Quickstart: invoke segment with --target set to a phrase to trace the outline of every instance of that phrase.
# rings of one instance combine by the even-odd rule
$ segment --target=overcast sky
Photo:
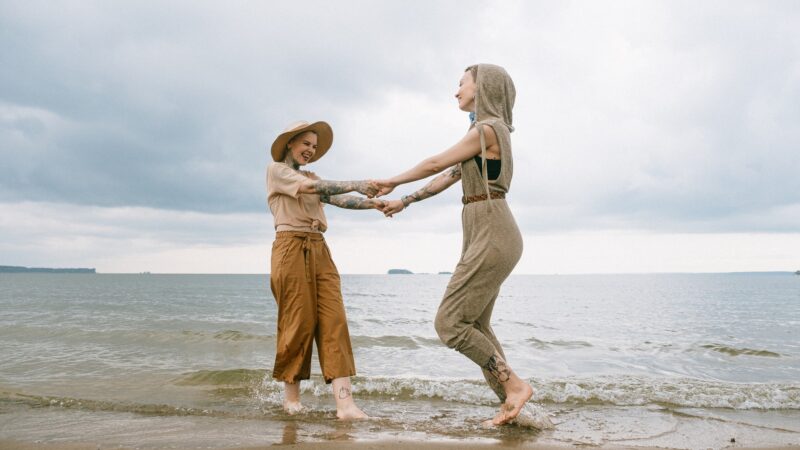
[[[525,252],[515,273],[696,272],[800,269],[800,26],[800,3],[794,1],[706,2],[355,1],[231,2],[4,1],[0,3],[0,265],[95,267],[101,272],[266,273],[274,230],[266,204],[264,173],[270,144],[287,123],[300,119],[329,121],[336,134],[331,152],[309,168],[325,179],[386,178],[457,142],[469,123],[453,97],[464,67],[480,61],[505,66],[517,86],[513,141],[515,171],[509,201],[525,238]],[[388,220],[376,211],[349,211],[326,207],[330,227],[326,235],[341,273],[381,273],[398,266],[422,273],[452,270],[460,253],[460,184]],[[397,188],[397,196],[413,191],[423,182]]]

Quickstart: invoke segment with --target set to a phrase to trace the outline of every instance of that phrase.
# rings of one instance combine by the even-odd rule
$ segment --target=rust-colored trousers
[[[295,383],[309,378],[312,353],[312,343],[316,341],[321,369],[326,383],[330,383],[333,379],[355,375],[355,367],[341,291],[340,276],[321,233],[285,231],[276,233],[271,259],[270,286],[278,307],[276,357],[272,377],[285,382]]]

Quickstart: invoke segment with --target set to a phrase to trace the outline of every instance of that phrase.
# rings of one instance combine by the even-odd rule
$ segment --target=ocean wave
[[[639,406],[656,405],[667,408],[718,408],[740,410],[800,410],[800,383],[736,383],[685,378],[665,378],[630,376],[603,376],[590,379],[573,378],[541,380],[529,379],[535,390],[533,401],[544,404],[574,406]],[[412,377],[369,377],[357,376],[352,378],[354,396],[380,401],[403,402],[434,400],[471,405],[493,406],[499,401],[482,379],[439,379]],[[226,370],[201,370],[186,373],[172,380],[174,386],[195,388],[207,392],[220,400],[261,404],[280,408],[284,384],[272,379],[270,370],[241,368]],[[107,404],[101,401],[28,396],[26,401],[33,401],[38,405],[102,408],[115,409],[114,402]],[[330,387],[318,373],[301,384],[301,393],[317,397],[330,396]],[[179,410],[170,412],[169,407],[140,405],[130,412],[181,414]],[[17,400],[24,397],[14,393]],[[12,394],[0,392],[4,396]]]
[[[600,377],[589,380],[563,380],[549,381],[538,385],[535,398],[543,402],[585,404],[605,404],[623,406],[636,406],[654,404],[672,407],[725,408],[742,410],[751,409],[800,409],[800,383],[736,383],[700,380],[688,378],[669,379],[626,376],[618,377]]]
[[[345,291],[342,296],[346,299],[349,297],[356,297],[379,298],[394,298],[399,296],[399,294],[390,292],[384,293],[376,292],[372,291],[364,292],[349,292]]]
[[[120,401],[38,395],[10,392],[0,392],[0,403],[9,403],[20,404],[35,408],[42,408],[46,407],[70,409],[89,411],[122,412],[158,416],[200,416],[229,418],[262,419],[269,418],[274,409],[254,411],[250,409],[244,410],[227,410],[211,408],[203,408],[154,403],[136,403]]]
[[[570,349],[583,348],[588,347],[592,347],[592,344],[584,341],[575,341],[563,340],[545,341],[532,337],[527,339],[526,338],[526,342],[533,344],[532,346],[537,349],[544,350],[548,349],[552,347],[560,347]]]
[[[725,354],[732,356],[738,356],[745,355],[750,356],[769,357],[778,358],[782,356],[781,354],[767,350],[763,350],[744,348],[739,348],[728,346],[721,344],[713,343],[699,346],[702,348]]]
[[[441,341],[437,338],[428,338],[416,336],[396,336],[392,335],[380,336],[373,336],[351,335],[351,341],[354,348],[379,347],[392,347],[406,349],[416,349],[421,347],[436,346],[442,346]]]
[[[233,344],[249,342],[262,343],[267,346],[274,345],[276,337],[274,334],[258,334],[232,329],[225,329],[217,331],[178,330],[87,330],[75,328],[64,328],[48,329],[44,327],[21,330],[18,335],[39,339],[43,338],[95,342],[138,343],[142,345],[165,344],[173,345],[178,343],[195,344],[229,343]],[[350,335],[354,347],[392,347],[412,349],[428,346],[441,346],[439,339],[416,336],[400,336],[390,335],[376,336]]]
[[[186,373],[179,377],[173,380],[173,384],[181,386],[254,386],[260,384],[269,374],[268,370],[258,369],[249,369],[239,368],[241,369],[219,370],[203,370]]]
[[[138,343],[143,345],[184,343],[209,343],[217,341],[228,341],[232,342],[245,341],[252,341],[273,342],[275,337],[271,335],[253,334],[237,330],[227,329],[219,331],[176,330],[170,329],[161,330],[143,329],[117,329],[113,328],[99,329],[87,329],[79,327],[63,326],[42,326],[16,325],[11,327],[7,327],[4,331],[20,339],[33,340],[39,340],[56,339],[69,342],[73,341],[86,342],[122,343],[126,344]]]
[[[535,389],[534,400],[541,403],[583,405],[637,406],[655,404],[671,407],[725,408],[734,409],[800,409],[800,383],[735,383],[684,378],[663,378],[624,376],[604,376],[590,379],[575,378],[543,380],[533,379],[529,380]],[[411,377],[367,377],[355,376],[353,380],[353,390],[362,396],[407,401],[430,399],[477,405],[494,405],[498,399],[482,380],[435,379]],[[217,388],[219,395],[230,396],[255,394],[263,399],[279,398],[283,388],[282,383],[272,380],[269,370],[235,369],[218,371],[199,371],[188,373],[173,381],[177,385]],[[318,374],[301,384],[301,391],[316,396],[328,396],[330,388]],[[223,387],[229,390],[219,391]]]
[[[534,401],[546,404],[627,406],[640,406],[653,404],[669,407],[725,408],[743,410],[760,410],[777,409],[800,410],[800,383],[733,383],[682,378],[656,378],[625,376],[606,376],[591,379],[529,380],[535,389]],[[389,399],[393,401],[433,399],[476,405],[494,405],[499,401],[483,380],[363,377],[353,377],[353,395]],[[329,388],[320,377],[312,377],[311,381],[302,383],[301,391],[318,396],[329,395]],[[265,398],[272,398],[282,390],[282,384],[266,378],[258,391]]]
[[[192,342],[221,341],[231,341],[235,342],[240,341],[252,341],[273,342],[276,336],[272,335],[265,335],[248,333],[236,330],[229,330],[225,330],[213,332],[187,330],[181,331],[181,336],[186,340]]]

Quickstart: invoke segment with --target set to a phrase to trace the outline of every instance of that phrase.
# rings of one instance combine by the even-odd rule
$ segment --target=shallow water
[[[116,445],[158,447],[199,442],[210,447],[340,439],[406,438],[411,439],[477,439],[593,445],[651,445],[687,448],[723,448],[734,438],[740,445],[776,445],[800,442],[800,276],[775,274],[512,276],[504,286],[494,312],[493,325],[513,367],[538,389],[533,399],[547,409],[558,426],[554,431],[538,432],[518,427],[484,430],[479,423],[492,415],[498,401],[484,383],[477,367],[440,343],[431,323],[449,277],[442,275],[343,275],[342,284],[359,375],[354,378],[354,393],[362,407],[377,420],[355,424],[336,423],[330,390],[317,375],[302,385],[303,401],[312,411],[300,417],[286,417],[280,409],[281,387],[268,377],[274,359],[275,307],[265,275],[133,275],[1,274],[0,288],[0,438],[44,441],[90,441]],[[311,372],[320,373],[316,360]]]

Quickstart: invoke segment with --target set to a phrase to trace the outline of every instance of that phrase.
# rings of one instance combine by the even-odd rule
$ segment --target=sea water
[[[757,446],[800,444],[800,277],[789,273],[711,274],[512,276],[506,281],[494,309],[493,326],[513,369],[536,388],[533,400],[549,413],[557,428],[543,432],[516,426],[486,429],[480,423],[493,416],[499,403],[474,364],[439,341],[432,322],[448,280],[448,275],[343,275],[342,286],[358,373],[353,379],[355,400],[374,420],[355,423],[338,423],[329,386],[323,382],[315,355],[311,379],[300,386],[308,413],[289,417],[281,409],[282,386],[270,378],[275,353],[276,307],[266,275],[0,274],[0,439],[43,442],[85,442],[153,448],[175,446],[221,447],[335,440],[418,439],[508,441],[523,443],[721,448],[732,444]]]

